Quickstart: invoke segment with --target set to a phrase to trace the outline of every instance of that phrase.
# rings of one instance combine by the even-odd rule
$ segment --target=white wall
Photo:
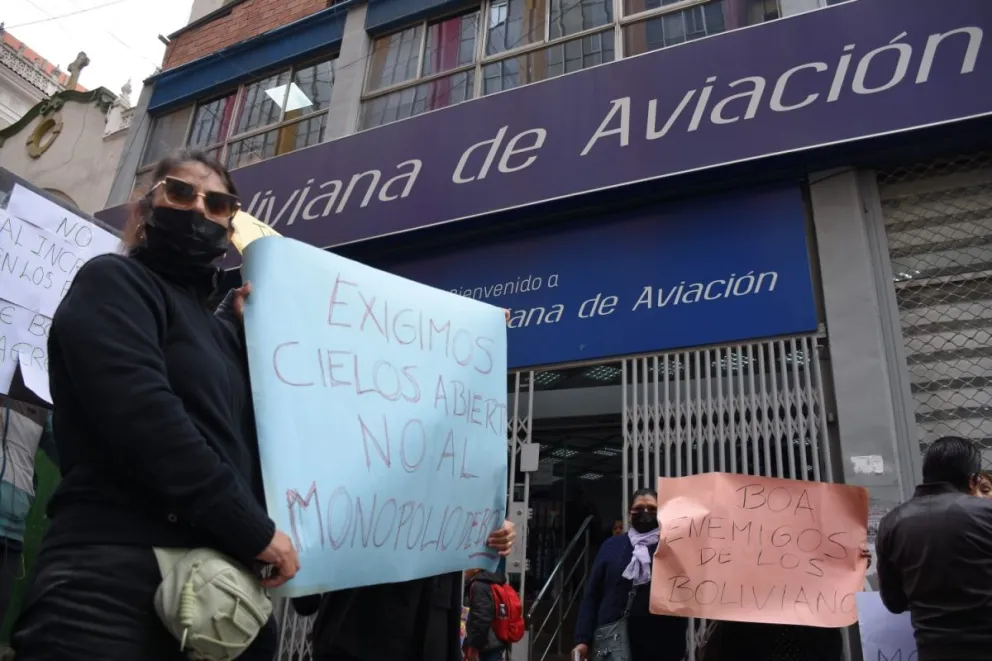
[[[191,23],[216,10],[226,4],[225,0],[194,0],[192,6],[190,15],[187,24]]]
[[[106,115],[95,104],[68,101],[59,112],[63,122],[63,129],[50,148],[37,159],[29,157],[26,145],[27,140],[42,118],[36,118],[17,134],[8,137],[0,151],[0,166],[29,181],[38,187],[60,191],[72,199],[80,210],[91,214],[104,208],[117,166],[120,160],[126,132],[120,131],[104,137]]]
[[[34,87],[18,76],[6,66],[0,62],[0,130],[14,123],[32,107],[44,97],[44,92]]]

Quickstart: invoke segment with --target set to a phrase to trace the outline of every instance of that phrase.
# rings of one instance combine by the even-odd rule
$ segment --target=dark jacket
[[[879,591],[884,605],[895,614],[910,610],[920,661],[960,661],[992,658],[992,501],[968,495],[945,483],[918,485],[912,499],[892,510],[880,522],[876,542]]]
[[[342,656],[368,661],[462,661],[460,645],[461,575],[456,573],[400,583],[376,585],[301,598],[293,600],[294,609],[301,615],[318,614],[312,629],[313,661],[324,661]]]
[[[468,599],[469,613],[466,624],[466,637],[463,647],[472,648],[481,652],[505,648],[506,644],[497,638],[492,628],[492,624],[495,617],[495,601],[492,591],[492,585],[506,585],[506,579],[503,575],[489,572],[480,572],[473,577],[468,588]]]
[[[131,258],[108,254],[89,261],[80,270],[54,316],[49,337],[49,374],[54,405],[53,424],[63,478],[48,507],[51,523],[45,545],[115,544],[170,547],[209,546],[249,563],[269,544],[275,529],[264,508],[248,376],[239,329],[213,315],[205,303],[213,290],[215,270],[180,274],[140,253]]]
[[[703,661],[839,661],[843,658],[843,642],[841,629],[725,621],[717,621],[705,645],[697,651],[696,660]],[[864,661],[877,661],[872,658]]]
[[[602,544],[596,557],[586,584],[576,626],[576,643],[592,646],[595,629],[622,618],[633,582],[621,576],[633,557],[633,546],[627,534],[608,538]],[[651,615],[649,611],[650,583],[638,587],[630,614],[630,632],[635,661],[641,658],[649,658],[653,661],[665,659],[680,659],[685,651],[685,635],[688,619],[674,617]],[[649,656],[640,657],[636,650],[656,650]],[[658,545],[654,545],[648,548],[652,557]]]

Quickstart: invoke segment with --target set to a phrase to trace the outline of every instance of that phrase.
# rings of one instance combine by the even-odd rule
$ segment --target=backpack
[[[512,644],[521,641],[525,631],[525,627],[521,600],[514,588],[508,584],[499,585],[494,583],[491,588],[495,604],[495,612],[491,627],[498,640],[507,644]]]

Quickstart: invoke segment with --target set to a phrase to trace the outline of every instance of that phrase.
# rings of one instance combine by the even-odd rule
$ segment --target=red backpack
[[[495,604],[495,614],[491,626],[497,638],[502,642],[509,644],[519,642],[524,637],[525,627],[521,600],[514,588],[508,584],[500,585],[493,583],[491,589]]]

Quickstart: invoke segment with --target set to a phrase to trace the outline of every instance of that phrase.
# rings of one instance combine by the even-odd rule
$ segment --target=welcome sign
[[[805,210],[799,185],[789,184],[609,215],[586,225],[575,224],[527,236],[498,239],[481,246],[464,245],[420,259],[385,266],[386,270],[434,287],[511,310],[509,367],[517,368],[815,331],[818,323],[808,254]]]
[[[505,520],[507,477],[506,332],[504,310],[395,277],[293,240],[265,236],[245,247],[245,276],[254,286],[245,311],[246,337],[268,511],[279,527],[290,535],[300,555],[302,570],[282,591],[288,597],[374,584],[398,582],[476,567],[495,569],[498,556],[486,546],[488,535]]]

